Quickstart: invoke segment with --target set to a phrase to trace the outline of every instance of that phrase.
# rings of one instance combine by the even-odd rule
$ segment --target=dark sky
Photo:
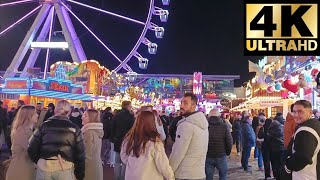
[[[147,33],[147,38],[152,41],[158,44],[158,51],[156,55],[149,55],[145,44],[140,47],[138,52],[149,59],[149,66],[147,70],[142,70],[138,68],[138,62],[136,58],[132,58],[129,63],[136,72],[141,73],[151,73],[190,74],[196,71],[201,71],[205,74],[230,75],[241,75],[241,80],[236,82],[236,85],[240,85],[249,79],[247,64],[248,59],[255,61],[262,57],[243,57],[243,6],[242,1],[234,0],[219,1],[207,0],[172,0],[170,5],[163,8],[170,12],[168,23],[161,23],[158,17],[154,16],[152,21],[160,26],[165,27],[165,35],[163,39],[159,40],[154,37],[154,33],[151,31]],[[134,45],[138,38],[143,28],[141,25],[133,23],[71,4],[74,12],[122,59],[127,55]],[[79,1],[96,6],[119,14],[126,15],[138,20],[145,21],[147,14],[149,1],[145,0],[131,1],[133,0],[81,0]],[[22,23],[4,36],[0,37],[0,69],[4,70],[8,67],[25,35],[30,27],[36,15],[34,15],[26,21]],[[76,31],[87,55],[88,59],[96,59],[103,65],[111,69],[115,68],[119,63],[72,17]],[[0,8],[0,30],[2,30],[37,6],[34,4],[27,4],[5,8]],[[72,60],[68,51],[54,50],[51,54],[50,63],[60,60]],[[35,66],[43,67],[45,56],[45,50],[42,51]],[[53,41],[63,41],[63,36],[59,34],[53,37]],[[62,30],[57,22],[55,25],[55,31]],[[157,5],[162,7],[161,0],[155,0]]]

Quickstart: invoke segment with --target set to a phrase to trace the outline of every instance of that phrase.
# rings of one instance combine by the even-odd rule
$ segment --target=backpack
[[[259,138],[258,137],[259,132],[261,128],[265,128],[261,125],[259,125],[256,129],[256,145],[260,150],[262,147],[262,145],[264,141],[264,138],[261,139]],[[263,131],[265,130],[263,129],[262,129]]]

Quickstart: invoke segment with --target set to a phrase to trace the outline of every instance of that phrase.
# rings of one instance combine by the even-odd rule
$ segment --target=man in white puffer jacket
[[[186,93],[183,98],[181,102],[180,111],[183,117],[177,124],[177,128],[176,137],[169,160],[172,168],[175,174],[176,180],[204,180],[206,176],[205,173],[205,163],[208,146],[208,122],[206,118],[202,112],[197,112],[195,111],[198,99],[194,94],[190,93]]]

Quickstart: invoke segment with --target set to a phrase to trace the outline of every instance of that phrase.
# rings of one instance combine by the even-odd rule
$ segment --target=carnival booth
[[[90,101],[90,96],[85,94],[83,86],[73,83],[69,80],[64,80],[50,77],[44,80],[43,79],[29,78],[9,78],[5,79],[5,85],[1,92],[7,94],[16,95],[15,99],[6,99],[5,102],[9,107],[13,106],[14,100],[18,99],[24,100],[26,104],[31,104],[36,105],[37,103],[41,103],[47,106],[50,102],[55,104],[58,101],[62,99],[66,99],[70,101],[74,106],[79,106],[81,107],[86,106],[84,102]]]
[[[232,108],[233,111],[250,110],[253,114],[257,114],[259,112],[264,112],[269,117],[273,117],[277,112],[281,112],[286,115],[291,104],[300,99],[304,99],[309,101],[313,104],[313,108],[318,108],[320,104],[317,91],[318,91],[317,84],[314,80],[318,76],[320,68],[319,62],[319,58],[312,56],[269,56],[265,57],[256,64],[249,61],[249,71],[257,74],[246,86],[246,90],[247,100],[236,107]]]

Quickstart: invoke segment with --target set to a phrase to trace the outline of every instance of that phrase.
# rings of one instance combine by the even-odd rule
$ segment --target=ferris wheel
[[[87,60],[86,55],[70,18],[70,15],[78,21],[114,58],[120,63],[114,70],[115,73],[124,68],[130,75],[135,73],[127,63],[134,57],[138,59],[140,69],[146,69],[148,65],[148,59],[143,57],[138,51],[141,44],[147,45],[149,54],[156,54],[158,45],[155,43],[150,41],[146,36],[147,31],[153,31],[156,38],[161,39],[164,35],[165,29],[152,22],[151,21],[153,16],[157,16],[160,18],[160,22],[167,22],[169,13],[168,10],[162,9],[161,7],[155,6],[155,0],[149,0],[148,13],[146,20],[142,21],[109,11],[85,4],[75,0],[19,0],[17,1],[0,4],[0,8],[28,3],[33,3],[38,4],[34,9],[6,28],[1,30],[0,31],[0,38],[12,29],[35,13],[38,12],[37,16],[15,55],[10,65],[5,72],[3,78],[14,77],[18,70],[29,49],[33,49],[32,50],[20,75],[20,77],[27,77],[27,69],[34,67],[36,61],[39,55],[41,49],[46,49],[46,58],[44,72],[44,79],[48,70],[49,57],[50,49],[54,48],[69,49],[71,56],[73,62],[81,62]],[[120,59],[105,42],[104,42],[78,17],[71,9],[71,5],[81,6],[89,9],[95,11],[119,18],[119,20],[127,21],[143,27],[142,31],[134,46],[124,59]],[[61,26],[64,37],[66,42],[52,42],[51,38],[53,34],[54,18],[56,15]],[[170,4],[170,0],[161,0],[163,6],[167,6]]]

